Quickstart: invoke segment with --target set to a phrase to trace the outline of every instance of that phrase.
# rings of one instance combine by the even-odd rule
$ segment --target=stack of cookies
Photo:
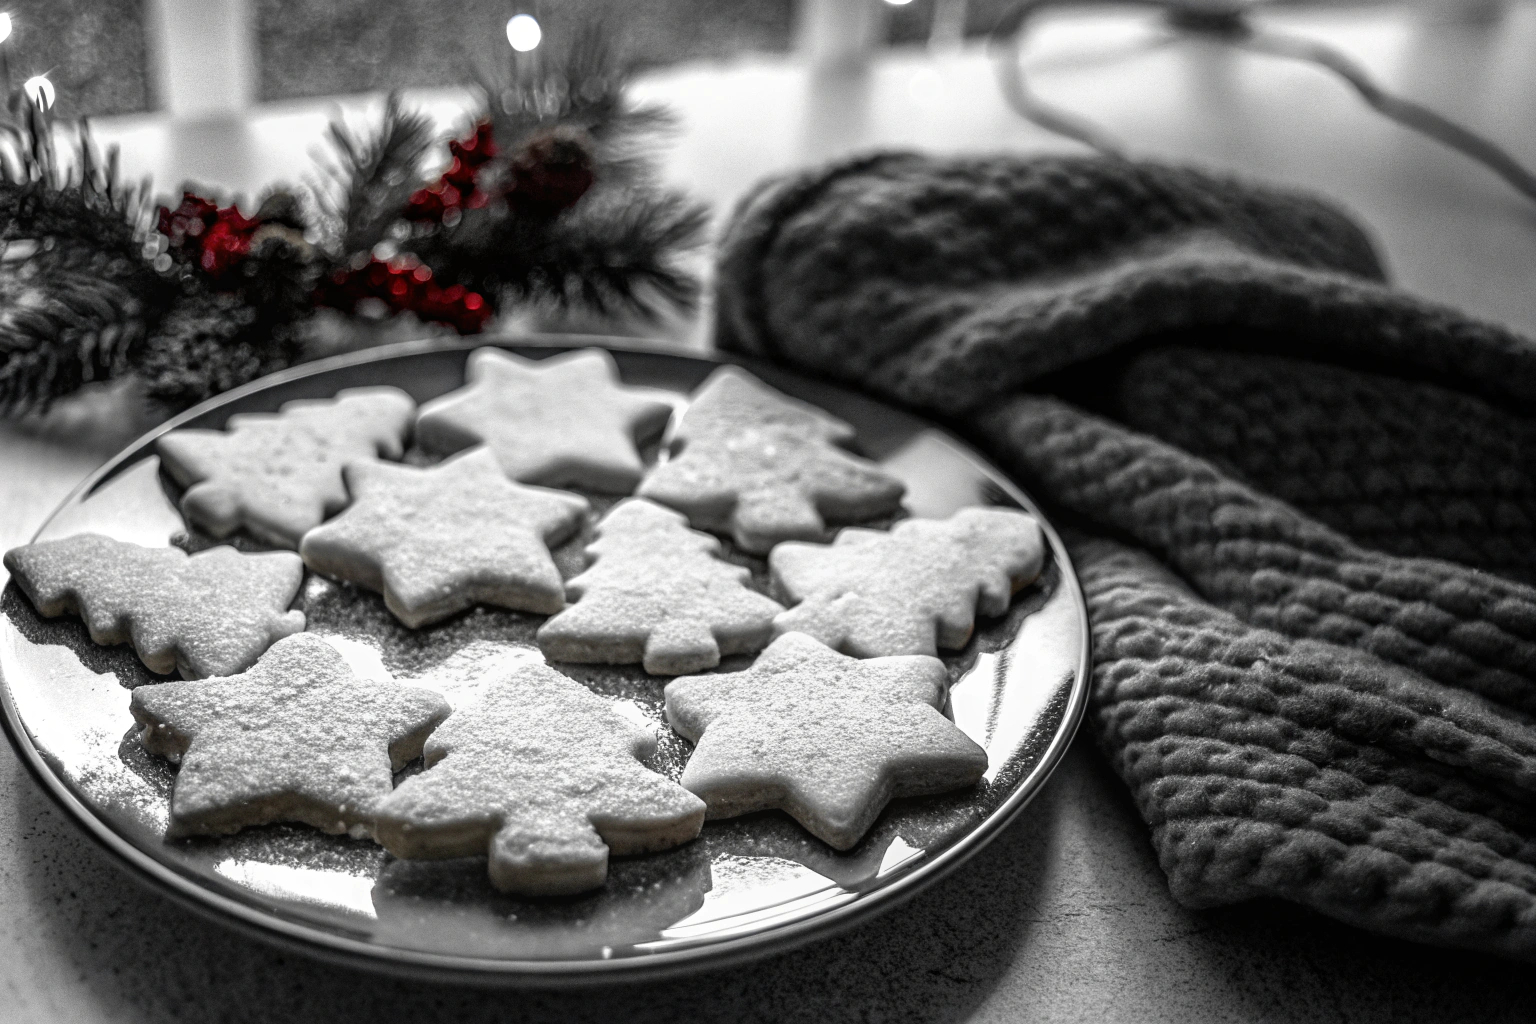
[[[946,520],[900,519],[903,484],[851,450],[853,428],[733,367],[720,367],[694,393],[680,417],[666,394],[621,384],[612,356],[595,348],[534,361],[488,348],[470,355],[466,386],[420,407],[396,388],[362,388],[229,419],[225,430],[176,430],[159,439],[158,453],[189,527],[218,541],[240,534],[274,550],[147,548],[88,533],[10,550],[4,564],[42,615],[79,614],[97,644],[131,643],[149,670],[183,678],[135,687],[130,704],[146,749],[180,764],[170,805],[169,836],[218,835],[269,822],[293,822],[374,839],[400,858],[485,856],[497,888],[522,895],[571,894],[603,885],[610,855],[663,850],[697,837],[705,820],[777,808],[838,851],[856,846],[890,799],[973,787],[987,770],[987,754],[944,715],[949,675],[937,652],[966,645],[978,616],[998,616],[1041,571],[1046,547],[1037,521],[1016,509],[966,508]],[[293,605],[308,571],[376,592],[403,627],[419,631],[481,604],[541,617],[537,656],[499,661],[461,707],[427,687],[360,678]],[[635,664],[665,681],[666,722],[695,747],[677,782],[646,767],[658,735],[557,667],[563,663]],[[552,549],[587,536],[583,571],[563,580]],[[731,655],[756,657],[743,671],[711,671]],[[756,584],[746,560],[766,559],[768,586]],[[831,527],[894,522],[888,530],[849,526],[826,544]],[[397,772],[419,758],[423,768],[397,782]]]

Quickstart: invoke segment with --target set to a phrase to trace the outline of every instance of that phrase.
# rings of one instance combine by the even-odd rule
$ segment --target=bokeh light
[[[920,106],[931,107],[943,101],[946,91],[944,78],[935,69],[924,67],[915,71],[908,82],[908,92],[911,99]]]
[[[44,75],[38,75],[26,80],[23,85],[25,93],[31,102],[43,110],[48,110],[54,105],[56,94],[54,84]]]
[[[521,52],[531,51],[541,43],[542,31],[538,22],[533,16],[526,14],[518,14],[508,20],[506,30],[508,41],[514,50]]]
[[[2,43],[12,34],[12,25],[11,16],[7,13],[0,13],[0,43]]]

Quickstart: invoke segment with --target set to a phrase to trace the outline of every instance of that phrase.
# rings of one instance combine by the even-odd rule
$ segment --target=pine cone
[[[262,309],[275,318],[286,318],[309,308],[311,295],[322,274],[314,248],[293,228],[280,224],[266,224],[256,231],[248,254],[230,277],[238,282],[238,290],[245,302]]]
[[[300,354],[300,344],[292,322],[271,322],[236,294],[198,289],[181,297],[138,351],[134,366],[144,380],[148,394],[171,408],[183,408],[293,364]]]
[[[595,159],[589,134],[580,128],[562,125],[538,132],[523,143],[511,161],[511,186],[507,199],[517,213],[550,218],[572,206],[593,186]]]

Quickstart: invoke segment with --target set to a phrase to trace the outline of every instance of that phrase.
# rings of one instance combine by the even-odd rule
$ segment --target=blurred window
[[[608,24],[624,54],[642,69],[693,60],[725,60],[755,53],[785,53],[794,46],[796,7],[803,2],[859,3],[867,0],[157,0],[174,8],[176,17],[203,4],[243,3],[252,18],[256,100],[269,101],[397,88],[461,85],[475,80],[478,70],[507,59],[506,22],[515,13],[531,13],[540,20],[547,40],[559,39],[575,24],[598,19]],[[4,45],[14,83],[45,72],[57,87],[59,114],[66,117],[134,112],[158,108],[154,70],[148,66],[144,19],[148,0],[0,0],[0,9],[12,14],[14,32]],[[885,41],[897,46],[983,35],[1016,0],[911,0],[886,7]]]
[[[696,59],[723,59],[749,52],[781,52],[790,48],[795,0],[547,0],[510,3],[505,0],[463,0],[453,3],[401,0],[255,0],[260,101],[401,87],[463,84],[474,80],[476,68],[509,54],[504,25],[514,13],[531,13],[540,20],[546,39],[559,39],[570,25],[597,18],[609,24],[626,57],[643,67]]]
[[[37,74],[46,74],[55,87],[58,114],[65,117],[86,116],[144,111],[153,108],[144,34],[144,0],[0,0],[0,9],[11,15],[13,32],[3,44],[13,86]]]

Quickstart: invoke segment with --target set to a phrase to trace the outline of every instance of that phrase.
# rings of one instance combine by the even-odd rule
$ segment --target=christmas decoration
[[[422,320],[442,322],[453,327],[461,334],[478,333],[495,311],[482,295],[467,290],[461,285],[440,286],[433,280],[433,271],[408,253],[387,261],[371,258],[362,267],[337,269],[324,279],[315,294],[317,303],[351,313],[357,313],[360,304],[373,300],[375,310],[381,312],[413,312]]]
[[[404,216],[409,220],[441,224],[466,207],[479,208],[487,203],[490,192],[476,189],[477,171],[496,156],[496,147],[489,122],[480,122],[468,139],[450,141],[449,148],[453,161],[437,182],[412,194],[409,198]]]
[[[103,162],[82,125],[63,153],[55,152],[55,129],[43,91],[13,90],[0,125],[0,412],[16,415],[42,409],[90,381],[136,376],[150,397],[174,408],[190,404],[301,360],[318,329],[317,311],[328,308],[370,322],[404,314],[466,334],[478,333],[516,303],[550,303],[646,314],[692,304],[698,283],[680,258],[704,237],[705,209],[654,182],[640,144],[666,122],[663,112],[624,99],[625,74],[599,30],[583,29],[563,52],[514,53],[509,73],[481,83],[483,105],[445,145],[446,164],[428,175],[440,142],[430,121],[391,95],[376,123],[361,131],[336,122],[329,130],[330,159],[304,189],[274,188],[253,211],[192,186],[174,203],[151,208],[147,189],[121,185],[114,151]]]

